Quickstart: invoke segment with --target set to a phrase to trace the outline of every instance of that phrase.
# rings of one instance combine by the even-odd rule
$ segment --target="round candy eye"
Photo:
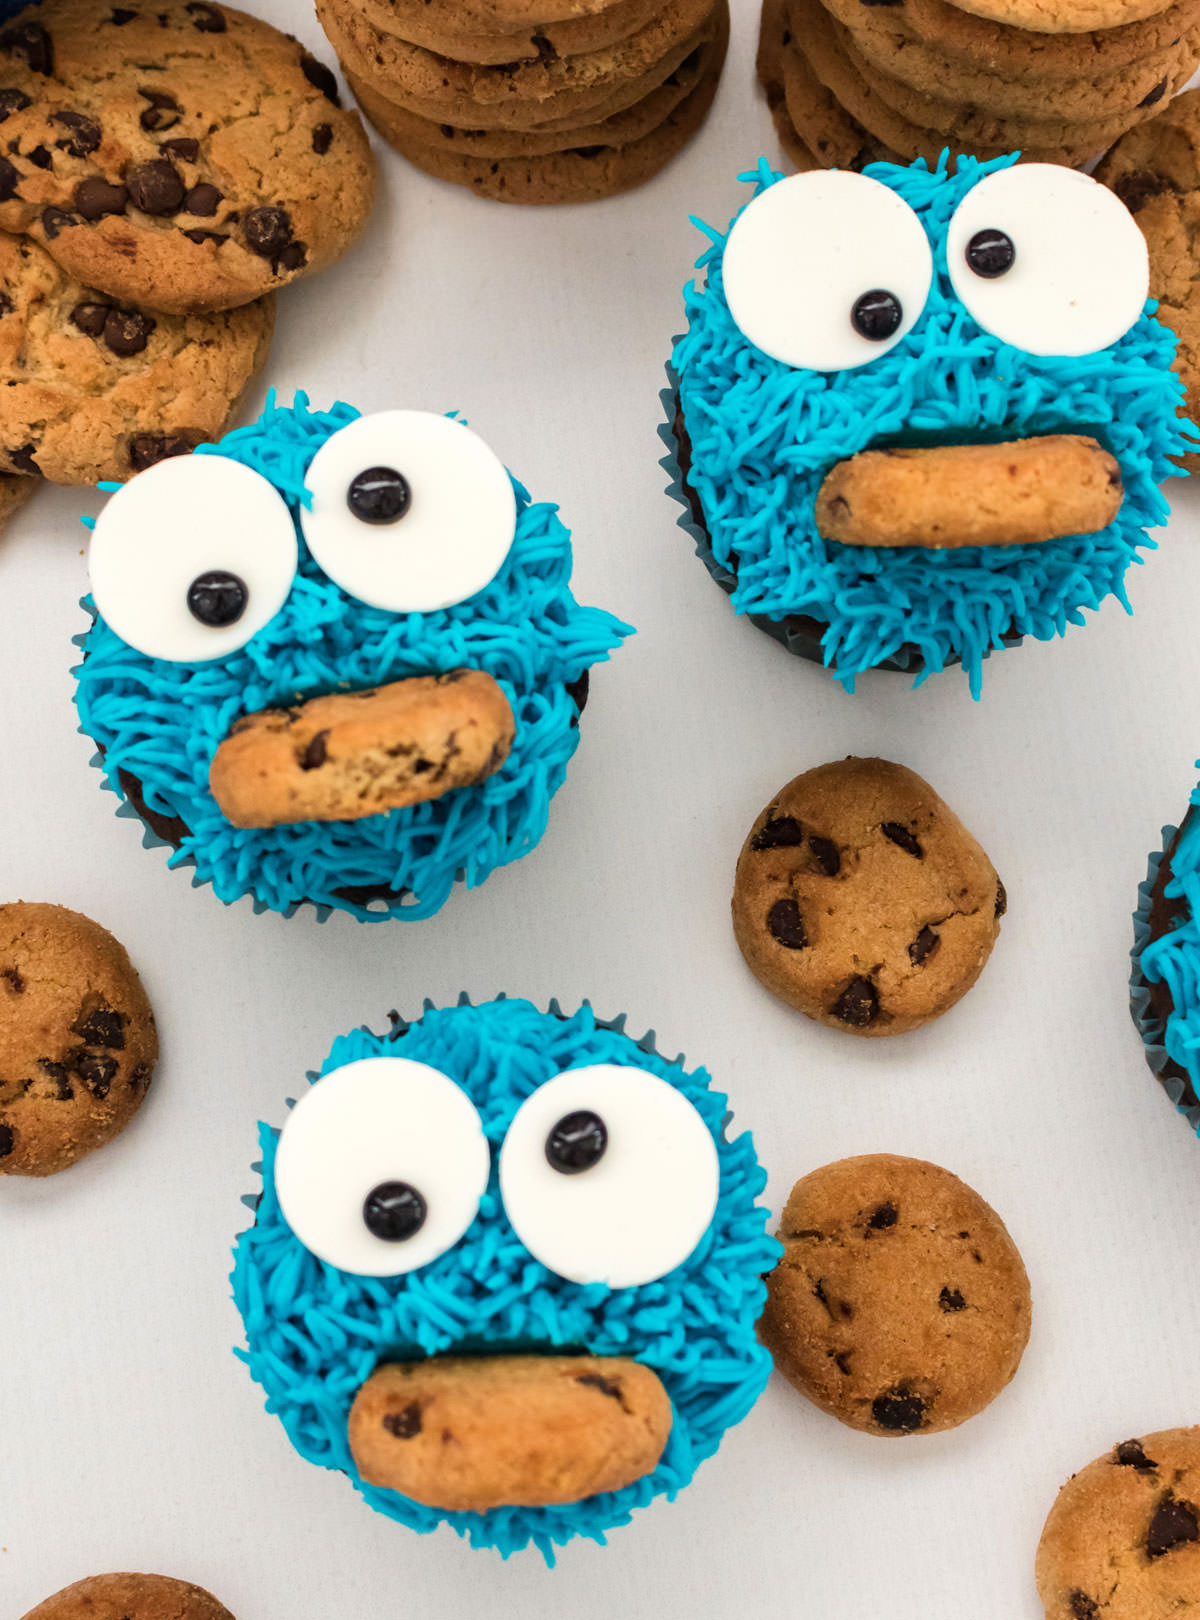
[[[292,517],[283,498],[267,479],[240,462],[216,455],[189,455],[160,462],[134,477],[111,497],[95,523],[88,562],[93,599],[101,616],[120,638],[147,656],[175,662],[201,662],[225,656],[243,646],[276,615],[288,597],[298,564],[298,545]]]
[[[898,194],[874,179],[849,171],[815,171],[794,176],[769,187],[748,204],[731,229],[722,260],[724,288],[731,315],[746,338],[767,354],[796,368],[835,372],[865,365],[898,344],[922,315],[934,272],[930,244],[917,215]]]
[[[375,607],[399,613],[435,611],[462,602],[484,588],[499,571],[512,544],[516,526],[516,501],[511,480],[501,461],[477,435],[454,419],[426,412],[398,410],[361,417],[332,435],[315,455],[305,480],[312,506],[301,512],[301,525],[311,553],[324,572],[351,595]]]
[[[598,1065],[563,1072],[535,1091],[521,1106],[511,1124],[500,1154],[500,1185],[506,1213],[521,1242],[546,1268],[575,1283],[604,1283],[613,1288],[637,1286],[663,1276],[688,1258],[711,1223],[719,1191],[719,1163],[715,1141],[697,1110],[674,1086],[646,1070],[616,1065]]]
[[[993,172],[966,194],[949,223],[946,246],[949,275],[956,294],[980,327],[1003,342],[1039,356],[1075,356],[1099,351],[1118,341],[1140,317],[1149,291],[1148,255],[1144,237],[1123,203],[1109,189],[1079,171],[1053,165],[1029,163]]]
[[[438,1070],[413,1060],[382,1057],[353,1062],[322,1077],[296,1103],[280,1136],[275,1161],[275,1184],[282,1214],[298,1240],[317,1257],[346,1272],[369,1276],[397,1276],[428,1264],[460,1240],[474,1218],[488,1181],[491,1156],[477,1111],[460,1087]]]

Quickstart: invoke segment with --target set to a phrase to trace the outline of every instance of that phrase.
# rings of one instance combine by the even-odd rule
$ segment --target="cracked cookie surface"
[[[345,250],[365,222],[373,194],[373,159],[359,118],[339,106],[335,76],[294,40],[258,20],[208,0],[165,0],[97,8],[93,0],[43,0],[0,29],[0,229],[33,237],[71,276],[114,297],[168,313],[235,307],[332,261]]]
[[[914,1030],[950,1009],[975,983],[992,949],[1006,904],[1004,890],[986,853],[931,787],[911,770],[881,759],[849,757],[802,774],[781,790],[755,821],[738,860],[732,906],[734,932],[747,964],[768,990],[805,1014],[832,1027],[869,1037]]]
[[[200,443],[218,438],[230,424],[237,405],[265,362],[274,320],[273,296],[227,311],[183,316],[155,314],[110,298],[74,280],[30,239],[2,236],[0,250],[0,473],[38,473],[55,483],[89,485],[108,479],[122,481],[167,456],[186,453]]]
[[[1019,1252],[996,1212],[966,1184],[940,1166],[887,1153],[841,1160],[806,1175],[791,1190],[778,1233],[786,1254],[767,1279],[768,1297],[759,1332],[784,1376],[816,1405],[853,1428],[886,1437],[930,1433],[955,1427],[987,1406],[1014,1376],[1030,1332],[1030,1287]]]
[[[122,945],[88,917],[57,905],[15,902],[0,906],[0,1174],[44,1176],[63,1170],[119,1134],[142,1103],[159,1053],[154,1018],[143,987]]]
[[[23,1620],[234,1620],[228,1610],[206,1591],[188,1582],[154,1574],[132,1573],[115,1573],[93,1576],[73,1584],[43,1601],[25,1616]]]
[[[1036,1577],[1047,1620],[1165,1620],[1200,1613],[1200,1426],[1161,1431],[1121,1442],[1071,1477],[1061,1489],[1047,1519],[1037,1553]]]

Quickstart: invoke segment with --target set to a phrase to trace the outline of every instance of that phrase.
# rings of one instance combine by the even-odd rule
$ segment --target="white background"
[[[899,675],[867,677],[854,697],[735,617],[676,526],[658,465],[658,391],[686,276],[701,243],[687,214],[726,222],[743,196],[734,175],[776,144],[751,71],[757,7],[738,0],[734,45],[715,113],[693,146],[659,180],[623,200],[553,211],[505,209],[431,181],[383,150],[379,205],[364,240],[344,263],[282,296],[270,381],[364,407],[460,408],[539,498],[557,499],[576,538],[575,592],[637,624],[640,633],[595,677],[580,748],[540,849],[424,924],[369,926],[224,908],[118,818],[75,725],[70,672],[85,580],[79,492],[43,492],[0,542],[0,679],[3,695],[0,897],[58,901],[90,913],[127,944],[159,1014],[164,1056],[147,1104],[122,1139],[57,1179],[0,1181],[0,1620],[12,1620],[65,1583],[104,1569],[152,1569],[200,1581],[244,1620],[542,1620],[627,1615],[673,1620],[775,1612],[824,1620],[1037,1620],[1033,1556],[1044,1515],[1068,1473],[1128,1435],[1200,1420],[1200,1147],[1149,1075],[1126,1009],[1130,916],[1148,851],[1187,802],[1200,743],[1196,609],[1200,573],[1200,495],[1172,485],[1176,514],[1161,547],[1129,580],[1135,618],[1110,602],[1084,630],[992,658],[978,706],[955,671],[914,692]],[[575,1542],[550,1573],[532,1551],[504,1563],[442,1531],[421,1539],[367,1509],[342,1477],[302,1463],[231,1351],[242,1335],[226,1281],[260,1118],[272,1121],[338,1031],[467,991],[593,1002],[709,1066],[758,1142],[776,1212],[801,1173],[842,1155],[883,1150],[930,1158],[958,1172],[998,1208],[1026,1258],[1034,1295],[1033,1338],[1014,1384],[985,1413],[951,1434],[890,1441],[852,1433],[778,1380],[673,1506],[660,1501],[602,1548]],[[815,1026],[771,999],[743,968],[727,919],[734,860],[748,825],[773,792],[798,771],[850,752],[887,755],[925,774],[980,838],[1006,882],[1011,908],[985,976],[961,1005],[927,1031],[872,1043]],[[314,22],[288,0],[258,0],[257,9],[330,56]]]

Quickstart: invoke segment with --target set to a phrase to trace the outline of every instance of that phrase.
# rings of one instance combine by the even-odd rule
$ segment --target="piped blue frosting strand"
[[[75,672],[81,729],[97,743],[108,785],[124,800],[121,770],[139,779],[152,812],[182,821],[189,831],[169,863],[195,865],[195,883],[209,883],[226,904],[250,893],[261,907],[290,914],[302,902],[349,912],[360,920],[423,919],[439,910],[460,878],[472,887],[537,845],[578,740],[578,710],[569,688],[632,631],[600,609],[578,605],[570,591],[571,540],[553,505],[537,503],[514,478],[519,513],[515,542],[498,576],[465,603],[436,613],[397,615],[357,602],[318,569],[301,541],[301,565],[285,607],[244,649],[203,666],[172,663],[138,654],[98,618],[83,640],[84,659]],[[242,715],[339,689],[357,690],[414,675],[439,673],[463,666],[486,670],[504,690],[516,718],[516,740],[506,765],[483,783],[410,808],[348,822],[311,822],[266,829],[236,829],[223,817],[207,785],[210,761],[233,721]],[[318,448],[360,412],[345,404],[315,411],[299,393],[292,408],[278,406],[272,395],[260,420],[197,452],[236,458],[271,480],[295,514],[309,499],[303,479]],[[381,887],[404,893],[360,904],[353,891]]]
[[[716,1449],[725,1430],[747,1414],[766,1382],[771,1363],[754,1330],[766,1296],[762,1278],[782,1252],[765,1232],[766,1210],[756,1201],[766,1183],[749,1135],[726,1136],[727,1103],[703,1069],[688,1070],[658,1053],[652,1033],[637,1042],[624,1033],[625,1020],[603,1021],[586,1005],[569,1017],[513,998],[471,1007],[464,997],[453,1009],[428,1008],[420,1020],[380,1035],[361,1029],[336,1040],[321,1072],[363,1058],[392,1053],[428,1063],[457,1081],[476,1104],[495,1154],[519,1105],[533,1090],[564,1069],[602,1063],[642,1066],[672,1083],[698,1109],[718,1144],[720,1196],[710,1231],[686,1262],[653,1284],[621,1290],[567,1283],[531,1257],[504,1217],[495,1166],[478,1216],[461,1242],[421,1271],[392,1280],[349,1276],[314,1258],[295,1238],[281,1216],[274,1189],[275,1132],[260,1126],[262,1193],[254,1225],[238,1239],[231,1283],[248,1342],[243,1357],[297,1450],[309,1461],[345,1473],[370,1506],[411,1529],[427,1533],[445,1522],[476,1547],[495,1547],[505,1556],[532,1544],[553,1564],[555,1547],[580,1536],[599,1542],[657,1496],[673,1497]],[[632,1356],[657,1371],[672,1401],[674,1425],[658,1468],[631,1486],[566,1506],[499,1509],[483,1514],[439,1511],[361,1480],[348,1446],[347,1419],[356,1392],[380,1362],[464,1347],[584,1346],[591,1354]]]
[[[1200,812],[1200,785],[1191,795],[1191,809],[1171,856],[1170,876],[1163,889],[1164,900],[1171,901],[1176,926],[1156,939],[1150,939],[1150,899],[1159,864],[1175,836],[1175,828],[1164,829],[1163,855],[1152,857],[1150,874],[1139,895],[1139,909],[1135,917],[1133,1000],[1134,1016],[1156,1069],[1170,1060],[1189,1076],[1194,1091],[1200,1096]],[[1138,978],[1150,984],[1163,984],[1169,993],[1173,1008],[1164,1025],[1152,1015],[1147,996],[1139,995]],[[1200,1109],[1186,1104],[1178,1079],[1163,1076],[1164,1085],[1193,1128],[1200,1134]]]
[[[754,348],[735,325],[724,295],[721,266],[728,233],[695,221],[711,243],[696,263],[703,276],[684,289],[688,327],[671,356],[693,454],[689,479],[705,512],[713,562],[735,578],[730,598],[738,612],[779,622],[806,615],[830,626],[823,639],[825,661],[851,691],[855,676],[916,648],[925,663],[915,682],[959,659],[974,695],[980,695],[983,658],[1018,635],[1048,641],[1113,595],[1129,610],[1123,582],[1128,566],[1156,544],[1144,531],[1165,522],[1169,510],[1158,485],[1179,472],[1168,459],[1191,447],[1195,429],[1177,416],[1184,388],[1172,368],[1175,335],[1153,317],[1153,303],[1125,336],[1099,354],[1041,358],[1001,343],[983,331],[952,293],[944,241],[951,215],[968,190],[987,174],[1016,162],[1015,155],[985,162],[959,156],[954,174],[945,153],[936,168],[876,163],[863,172],[896,190],[920,216],[934,249],[935,278],[923,316],[899,345],[867,366],[835,374],[791,368]],[[877,443],[993,440],[1055,432],[1090,433],[1119,459],[1126,493],[1116,520],[1102,531],[1032,546],[948,549],[854,547],[826,540],[816,530],[814,500],[831,465]],[[783,178],[764,161],[743,178],[759,193]]]

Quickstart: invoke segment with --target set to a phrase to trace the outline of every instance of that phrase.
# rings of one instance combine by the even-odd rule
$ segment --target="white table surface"
[[[0,541],[0,679],[4,693],[0,894],[81,908],[117,933],[139,966],[159,1016],[164,1054],[149,1100],[123,1138],[58,1179],[0,1183],[0,1620],[13,1620],[59,1586],[99,1570],[143,1567],[208,1585],[241,1620],[540,1620],[785,1614],[831,1620],[1038,1620],[1032,1561],[1043,1518],[1065,1476],[1123,1437],[1200,1419],[1200,1146],[1151,1079],[1126,1011],[1130,915],[1148,851],[1186,802],[1200,745],[1200,494],[1172,485],[1176,511],[1161,548],[1129,581],[1135,618],[1110,602],[1084,631],[992,658],[979,705],[955,672],[914,691],[897,675],[866,678],[854,698],[734,616],[681,535],[657,465],[660,374],[699,241],[688,213],[726,222],[741,197],[735,173],[777,146],[752,76],[756,7],[738,0],[734,43],[714,116],[684,156],[644,190],[610,203],[538,212],[493,206],[426,178],[384,150],[380,202],[364,241],[344,263],[282,296],[270,381],[363,406],[460,407],[538,497],[557,499],[576,536],[576,594],[627,617],[640,632],[595,678],[580,748],[540,849],[422,924],[369,926],[224,908],[117,818],[75,726],[70,672],[85,580],[78,492],[44,491]],[[280,1121],[284,1100],[340,1031],[462,990],[593,1001],[709,1066],[756,1137],[775,1211],[800,1173],[843,1155],[883,1150],[931,1158],[963,1176],[1001,1212],[1026,1258],[1035,1300],[1033,1338],[1015,1382],[985,1413],[951,1434],[891,1442],[852,1433],[778,1380],[673,1506],[661,1501],[600,1548],[575,1542],[550,1573],[532,1551],[504,1563],[443,1531],[421,1539],[367,1509],[342,1477],[304,1464],[231,1351],[242,1335],[226,1282],[260,1119]],[[968,999],[931,1029],[866,1043],[813,1025],[768,997],[742,965],[727,919],[733,864],[745,829],[773,791],[800,770],[846,753],[881,753],[923,772],[978,835],[1006,881],[1011,907],[991,963]],[[292,0],[257,0],[257,10],[329,55],[315,22]]]

